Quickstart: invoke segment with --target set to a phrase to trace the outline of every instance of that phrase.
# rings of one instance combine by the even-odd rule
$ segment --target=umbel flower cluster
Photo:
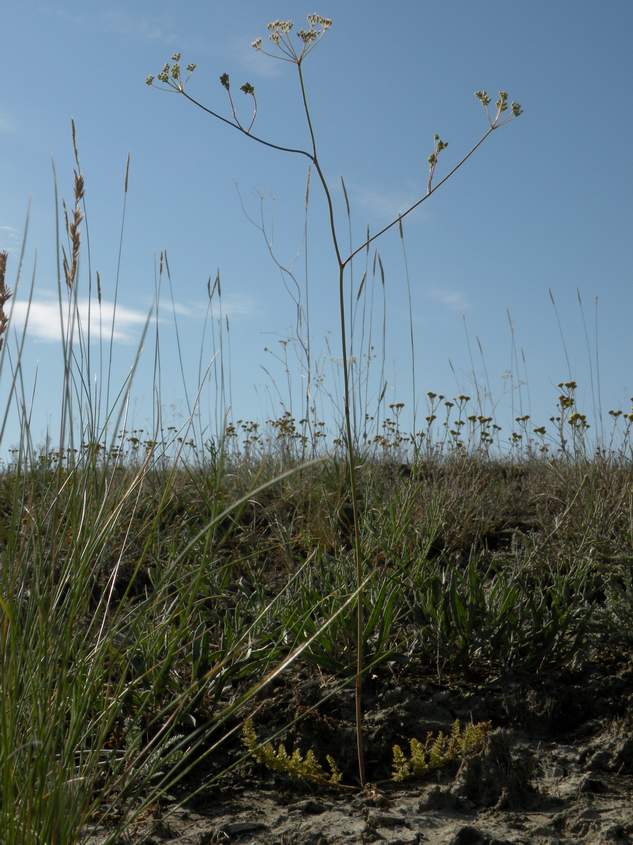
[[[252,42],[252,47],[275,58],[296,63],[300,63],[325,33],[332,25],[332,19],[316,14],[307,15],[308,27],[297,32],[297,36],[303,43],[302,48],[298,53],[290,37],[290,33],[293,28],[293,22],[289,20],[274,20],[267,25],[268,37],[272,43],[276,46],[282,55],[270,53],[263,49],[263,40],[260,36]]]
[[[268,38],[278,48],[279,53],[269,52],[263,48],[263,40],[260,36],[250,44],[253,48],[274,58],[299,64],[303,60],[325,33],[332,25],[332,19],[316,14],[307,15],[307,28],[301,29],[296,33],[302,44],[302,48],[297,51],[290,37],[294,24],[291,20],[275,20],[267,24]],[[155,75],[148,75],[145,81],[148,86],[152,86],[155,80],[180,93],[184,93],[184,83],[188,80],[183,80],[181,64],[181,52],[175,52],[171,58],[171,63],[165,63],[161,71]],[[254,94],[254,88],[250,83],[246,83],[240,88],[248,94]],[[188,63],[185,69],[190,76],[198,66],[194,63]],[[222,85],[228,90],[227,84],[223,80],[225,76],[228,80],[228,75],[223,74],[221,78]]]
[[[172,55],[171,60],[173,64],[165,63],[162,69],[156,76],[152,75],[147,76],[145,81],[148,86],[152,86],[155,79],[164,84],[178,91],[184,91],[184,85],[181,68],[181,53],[177,52]],[[197,66],[194,62],[186,64],[186,72],[190,75],[194,72]]]
[[[300,30],[296,33],[303,45],[298,52],[289,36],[294,26],[291,20],[274,20],[267,25],[269,39],[278,49],[278,53],[269,52],[263,48],[263,41],[261,37],[254,40],[251,47],[273,58],[299,65],[332,25],[332,20],[317,14],[307,15],[307,28]],[[180,51],[171,55],[171,62],[165,63],[161,71],[155,75],[148,75],[145,80],[147,86],[153,86],[155,81],[162,83],[162,89],[185,95],[185,85],[198,65],[189,62],[185,67],[187,76],[183,78]],[[241,91],[252,98],[252,113],[247,126],[241,122],[232,96],[229,73],[224,72],[219,78],[220,83],[227,93],[234,123],[236,127],[247,133],[251,132],[257,113],[257,103],[255,95],[255,88],[251,82],[245,82],[240,87]]]
[[[508,92],[504,91],[499,91],[498,98],[496,104],[496,113],[493,119],[489,109],[491,98],[485,90],[479,90],[475,92],[475,96],[480,102],[486,114],[491,128],[496,128],[508,122],[514,117],[518,117],[522,114],[523,110],[520,104],[514,101],[509,105],[513,116],[500,121],[501,115],[508,111]]]

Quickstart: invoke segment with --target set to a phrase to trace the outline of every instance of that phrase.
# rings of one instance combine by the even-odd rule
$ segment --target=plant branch
[[[303,76],[301,63],[298,61],[297,66],[303,103],[313,151],[311,157],[323,188],[328,206],[328,213],[331,233],[338,263],[342,267],[346,266],[344,261],[343,263],[336,230],[334,212],[330,190],[320,165],[317,154],[315,134],[313,128],[307,100],[307,96]]]
[[[487,130],[479,140],[461,160],[429,191],[405,211],[376,233],[367,239],[345,258],[343,262],[343,266],[347,265],[357,254],[368,247],[371,243],[397,224],[419,206],[448,181],[466,162],[477,150],[497,127],[493,125]]]
[[[247,137],[261,144],[270,148],[285,152],[302,155],[314,162],[314,155],[307,151],[299,148],[292,148],[279,145],[261,138],[248,131],[241,126],[207,107],[187,93],[184,89],[179,92],[193,104],[205,112],[238,131]]]

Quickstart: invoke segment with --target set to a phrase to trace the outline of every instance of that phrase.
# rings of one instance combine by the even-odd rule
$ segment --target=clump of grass
[[[424,742],[411,738],[409,742],[410,748],[409,757],[397,743],[393,747],[393,781],[400,782],[415,777],[423,776],[430,772],[460,760],[466,756],[476,754],[482,750],[491,727],[490,722],[468,723],[463,727],[457,719],[453,724],[449,734],[445,734],[441,731],[434,736],[432,732],[428,733]]]
[[[342,775],[332,755],[326,755],[326,759],[329,769],[329,774],[318,761],[314,751],[310,748],[304,756],[298,748],[291,753],[288,752],[284,743],[280,743],[275,751],[271,742],[259,743],[252,719],[247,719],[244,723],[242,731],[242,739],[244,746],[254,760],[270,770],[287,776],[292,779],[305,781],[326,786],[340,786],[342,779]]]

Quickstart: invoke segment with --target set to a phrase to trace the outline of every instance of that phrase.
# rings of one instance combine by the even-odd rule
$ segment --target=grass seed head
[[[6,278],[6,269],[8,254],[6,251],[0,251],[0,349],[1,351],[4,341],[3,337],[6,332],[8,325],[8,318],[5,312],[4,307],[13,294],[6,285],[5,276]]]

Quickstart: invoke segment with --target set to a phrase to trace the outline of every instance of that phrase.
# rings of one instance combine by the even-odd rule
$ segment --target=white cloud
[[[0,226],[0,247],[6,246],[7,248],[18,245],[19,240],[18,235],[18,231],[15,227],[9,226]]]
[[[87,28],[93,31],[110,33],[131,38],[174,46],[180,37],[167,17],[162,16],[134,15],[124,9],[105,9],[96,13],[71,12],[63,8],[50,9],[45,6],[40,6],[41,11],[55,16],[72,25]]]
[[[173,304],[167,295],[160,301],[159,310],[162,316],[159,321],[169,323],[175,310],[176,316],[194,320],[203,319],[207,316],[209,300],[191,300],[187,302],[177,302]],[[241,316],[248,316],[254,312],[254,303],[251,297],[231,295],[227,296],[223,295],[221,312],[223,319],[226,315],[230,318]],[[213,298],[212,305],[212,315],[215,319],[220,317],[219,301],[216,293]]]
[[[52,298],[33,300],[29,310],[28,301],[19,299],[15,301],[12,313],[12,327],[18,331],[22,329],[28,315],[28,335],[43,341],[54,342],[60,341],[62,336],[60,314],[58,301]],[[113,338],[117,343],[132,343],[139,338],[141,329],[147,318],[147,313],[117,305]],[[114,303],[106,300],[102,301],[101,310],[96,299],[91,302],[90,313],[90,330],[92,338],[98,341],[100,326],[104,340],[109,341],[114,309]],[[78,300],[77,304],[82,331],[86,336],[88,329],[89,301],[85,298]],[[69,326],[67,303],[63,303],[63,322],[66,332]],[[76,325],[73,333],[77,340],[78,333]]]
[[[283,70],[288,68],[285,63],[265,55],[251,46],[256,34],[251,37],[236,36],[227,40],[225,52],[225,58],[238,62],[244,72],[258,78],[275,78],[280,76]]]
[[[16,122],[14,120],[10,115],[5,112],[0,111],[0,134],[10,134],[15,132],[17,128]]]
[[[51,14],[60,19],[73,24],[81,24],[84,20],[84,16],[77,13],[72,13],[62,7],[51,8],[46,5],[39,5],[38,14]]]
[[[417,194],[414,188],[402,189],[392,188],[383,189],[347,184],[353,214],[355,208],[359,207],[381,222],[387,223],[409,209],[414,203],[420,199],[424,192],[424,186],[420,185],[420,189]]]
[[[255,312],[255,303],[250,297],[244,296],[223,296],[221,312],[222,318],[229,317],[229,319],[244,316],[249,316]],[[184,309],[188,311],[187,316],[194,318],[205,318],[208,310],[208,300],[206,301],[193,302],[188,305],[183,305],[177,306],[177,314],[184,313]],[[217,295],[213,297],[212,306],[212,317],[216,319],[220,318],[220,310]],[[171,313],[171,303],[165,303],[164,307],[167,312]]]
[[[89,299],[79,297],[77,303],[78,317],[83,337],[87,337],[89,321],[92,342],[99,342],[100,331],[104,342],[109,342],[113,315],[115,319],[113,337],[114,343],[133,344],[138,342],[152,306],[149,302],[145,310],[118,305],[115,312],[113,302],[103,298],[100,306],[96,297],[92,299],[89,306]],[[38,340],[48,342],[60,342],[62,335],[58,297],[46,291],[37,299],[32,300],[28,317],[28,335]],[[160,323],[168,331],[175,311],[177,317],[187,320],[205,319],[209,301],[173,302],[166,298],[161,301],[159,307],[160,317],[152,316],[150,321]],[[248,297],[231,296],[222,298],[221,319],[251,315],[254,310],[254,302]],[[11,321],[12,328],[19,332],[24,326],[29,309],[27,300],[17,299],[13,305]],[[66,335],[69,323],[67,299],[62,306],[64,331]],[[217,295],[213,300],[212,317],[217,319],[221,316]],[[79,337],[76,313],[73,334],[76,343]]]
[[[159,310],[169,316],[175,312],[177,316],[188,317],[196,317],[198,312],[193,307],[177,302],[172,303],[170,300],[165,300],[160,302]]]
[[[468,304],[465,297],[461,292],[453,290],[448,290],[440,288],[435,288],[430,291],[431,299],[448,308],[457,312],[462,313],[468,309]]]
[[[100,14],[101,24],[106,31],[123,36],[137,38],[141,40],[155,42],[170,45],[176,45],[179,40],[179,35],[173,28],[169,21],[164,18],[157,18],[144,15],[135,15],[121,9],[116,10],[105,10]]]
[[[222,307],[222,315],[231,318],[241,316],[250,316],[254,311],[254,301],[248,297],[242,296],[229,296],[223,298]],[[213,317],[219,317],[219,309],[215,301],[213,311]]]

